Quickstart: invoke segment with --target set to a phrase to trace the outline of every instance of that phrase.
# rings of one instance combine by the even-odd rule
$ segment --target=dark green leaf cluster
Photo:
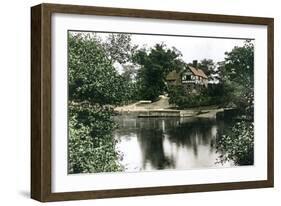
[[[105,43],[103,44],[108,57],[110,57],[110,58],[112,62],[116,61],[121,64],[124,64],[131,61],[132,56],[136,50],[137,48],[137,46],[131,44],[131,35],[129,34],[118,33],[116,34],[112,33],[110,34],[109,34]]]
[[[69,161],[68,168],[69,173],[81,173],[104,172],[120,171],[124,168],[118,163],[122,156],[115,149],[116,141],[113,137],[111,132],[116,126],[115,122],[112,119],[112,108],[105,106],[85,104],[79,104],[69,103],[69,131],[68,154]]]
[[[246,41],[242,47],[237,47],[233,48],[231,52],[226,52],[226,56],[225,61],[221,68],[222,72],[222,80],[223,84],[229,86],[227,87],[232,88],[232,92],[227,93],[228,97],[228,103],[234,104],[241,114],[245,115],[249,118],[253,118],[253,112],[254,90],[254,44],[250,41]]]
[[[224,131],[224,134],[223,134],[218,137],[217,144],[217,149],[221,154],[218,160],[218,162],[223,163],[230,161],[234,162],[235,165],[253,165],[254,161],[254,126],[252,122],[246,121],[239,121],[229,130],[231,131]]]
[[[170,104],[175,104],[180,109],[190,108],[194,107],[207,106],[212,104],[211,102],[212,100],[210,96],[205,96],[200,93],[194,93],[186,94],[185,89],[183,86],[179,85],[178,86],[174,85],[176,86],[170,86],[168,90],[168,91],[170,98],[169,100]]]
[[[164,44],[157,44],[149,51],[145,50],[145,49],[137,51],[133,58],[134,62],[140,65],[141,67],[139,71],[137,76],[140,98],[147,100],[155,101],[159,96],[165,92],[167,88],[166,86],[165,79],[168,73],[174,69],[179,70],[183,68],[184,62],[180,59],[181,53],[177,50],[175,48],[171,49],[167,48]]]
[[[218,135],[217,149],[222,152],[219,162],[223,163],[230,160],[234,162],[237,165],[252,165],[254,162],[254,122],[253,124],[254,113],[254,44],[250,41],[246,41],[243,47],[236,47],[230,52],[226,52],[225,62],[221,65],[222,77],[222,83],[229,88],[229,92],[224,95],[225,99],[225,104],[232,104],[237,110],[237,115],[235,125],[229,130],[226,129],[223,133]]]
[[[92,103],[116,105],[122,103],[124,97],[126,92],[126,85],[123,84],[124,80],[122,76],[117,73],[111,62],[107,56],[105,50],[97,39],[89,35],[85,36],[81,35],[74,35],[70,33],[68,41],[69,43],[69,59],[68,64],[69,70],[69,100],[77,102],[88,101]]]
[[[69,173],[111,172],[115,171],[119,171],[123,169],[119,162],[121,156],[115,148],[116,142],[111,132],[117,127],[112,118],[113,114],[113,107],[123,103],[129,96],[127,92],[127,85],[123,78],[115,69],[111,60],[107,55],[102,43],[95,35],[88,34],[88,35],[69,33],[68,40],[68,44],[69,53],[68,60],[69,74],[68,78],[69,86],[69,130],[68,153],[68,169]]]
[[[168,93],[170,98],[169,101],[171,104],[175,104],[180,109],[185,109],[194,107],[207,106],[215,105],[220,106],[222,107],[226,105],[226,102],[229,102],[229,95],[226,95],[230,92],[232,92],[232,88],[225,84],[212,84],[214,85],[209,85],[208,88],[202,88],[198,89],[196,93],[186,93],[186,89],[182,85],[174,86],[170,86],[168,89]]]
[[[207,76],[209,81],[215,81],[221,79],[219,78],[220,76],[220,70],[217,69],[216,66],[215,62],[211,59],[204,59],[202,60],[201,60],[197,66],[199,68],[204,71],[204,72]]]
[[[254,46],[252,42],[250,41],[246,41],[246,43],[241,47],[234,47],[231,52],[226,52],[225,65],[225,67],[223,73],[223,78],[228,80],[231,81],[236,82],[245,87],[253,87],[254,79]]]

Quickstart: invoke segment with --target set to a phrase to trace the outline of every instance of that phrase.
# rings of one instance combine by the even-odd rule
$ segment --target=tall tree
[[[137,48],[137,46],[132,44],[131,34],[114,33],[110,33],[104,43],[104,47],[108,56],[109,56],[112,62],[116,62],[115,61],[121,64],[124,64],[131,61],[132,56],[136,50]]]
[[[168,73],[169,72],[175,69],[183,68],[184,62],[179,58],[183,55],[179,51],[174,48],[170,49],[164,44],[157,44],[148,51],[144,49],[138,50],[134,56],[134,61],[141,66],[137,76],[137,80],[140,86],[140,94],[141,98],[154,101],[158,98],[159,95],[166,91],[166,86],[165,79]]]
[[[198,68],[202,69],[207,76],[208,76],[208,80],[212,82],[218,83],[219,79],[219,70],[218,70],[216,65],[214,61],[211,59],[204,59],[200,61],[198,65]]]
[[[241,47],[234,47],[231,52],[225,52],[226,56],[223,71],[223,80],[226,84],[230,84],[234,88],[233,91],[230,95],[232,96],[232,100],[240,110],[246,112],[249,117],[253,116],[253,111],[254,89],[254,46],[251,40],[245,42],[245,44]]]
[[[102,44],[94,35],[86,35],[69,33],[68,43],[69,53],[69,82],[69,100],[68,104],[69,124],[69,136],[68,147],[69,151],[68,168],[69,173],[107,172],[118,171],[123,169],[119,162],[120,155],[115,149],[116,141],[111,133],[116,126],[112,118],[113,114],[113,108],[111,107],[122,103],[127,96],[126,84],[124,84],[124,79],[114,68],[111,61],[108,57]]]
[[[245,87],[253,87],[254,81],[254,47],[253,43],[249,40],[245,42],[245,43],[242,47],[238,47],[238,46],[234,47],[231,52],[226,52],[224,78],[238,83],[244,86]]]
[[[84,101],[88,101],[92,103],[98,103],[102,105],[110,104],[111,105],[116,105],[121,103],[126,92],[125,84],[124,86],[123,82],[123,78],[121,77],[113,66],[100,42],[93,36],[89,35],[76,35],[70,34],[69,37],[69,99],[73,101],[79,102]]]
[[[242,47],[234,47],[231,52],[226,52],[225,62],[219,65],[222,72],[223,87],[230,89],[229,92],[224,92],[224,96],[228,96],[229,101],[234,103],[239,112],[235,114],[239,115],[239,119],[233,118],[234,122],[231,129],[225,128],[221,135],[220,133],[217,138],[217,148],[221,153],[219,162],[223,163],[230,160],[234,162],[237,165],[252,165],[254,162],[254,120],[253,122],[254,114],[254,106],[253,102],[254,98],[254,44],[250,41],[246,41]]]

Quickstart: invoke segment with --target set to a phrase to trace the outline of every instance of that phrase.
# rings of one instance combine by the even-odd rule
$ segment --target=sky
[[[173,36],[146,35],[140,34],[132,34],[131,39],[132,39],[132,43],[139,46],[139,48],[145,47],[148,48],[153,47],[157,43],[165,43],[169,49],[170,48],[175,47],[181,52],[183,56],[181,58],[187,63],[192,63],[193,60],[212,59],[216,63],[224,60],[226,51],[230,51],[236,46],[242,46],[246,40],[240,39],[234,39],[212,38],[201,37]],[[95,33],[104,41],[109,33],[99,33]]]
[[[132,42],[140,46],[145,45],[148,47],[153,47],[156,43],[160,43],[162,42],[166,44],[168,48],[174,47],[178,49],[183,54],[182,59],[187,63],[191,63],[194,59],[199,61],[205,58],[214,60],[216,62],[224,60],[225,54],[226,51],[230,51],[236,46],[242,46],[245,40],[227,39],[212,38],[190,37],[167,36],[145,35],[132,35]]]

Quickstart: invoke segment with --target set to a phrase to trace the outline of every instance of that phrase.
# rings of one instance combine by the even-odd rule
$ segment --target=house
[[[199,89],[203,87],[208,87],[208,78],[206,74],[201,69],[197,68],[197,61],[193,61],[193,65],[187,65],[186,67],[179,71],[174,70],[169,73],[168,74],[166,77],[166,81],[168,86],[171,85],[181,85],[185,87],[188,92],[190,92]]]

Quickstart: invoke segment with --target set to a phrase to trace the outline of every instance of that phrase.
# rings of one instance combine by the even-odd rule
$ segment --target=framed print
[[[273,18],[251,17],[113,8],[49,4],[42,4],[31,7],[31,197],[42,202],[114,197],[243,189],[273,187],[273,156],[274,152],[273,135],[273,22]]]

